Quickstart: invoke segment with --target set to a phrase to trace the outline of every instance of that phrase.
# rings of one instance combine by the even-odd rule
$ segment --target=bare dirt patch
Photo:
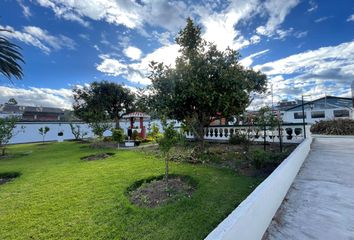
[[[116,153],[98,153],[100,154],[95,154],[86,156],[81,158],[81,160],[87,161],[102,160],[114,155]]]
[[[127,194],[129,198],[132,203],[141,207],[145,207],[150,208],[158,207],[166,204],[174,202],[179,201],[186,198],[191,198],[192,194],[196,189],[196,184],[191,178],[186,176],[173,175],[168,178],[168,184],[162,176],[144,181],[140,181],[136,183],[128,190]]]
[[[16,178],[20,176],[20,173],[16,172],[7,172],[3,173],[0,173],[0,185],[3,184],[4,184],[11,181]]]

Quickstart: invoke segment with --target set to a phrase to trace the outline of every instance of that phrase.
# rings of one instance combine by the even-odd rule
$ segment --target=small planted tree
[[[148,135],[150,136],[153,141],[157,141],[160,135],[161,135],[160,132],[159,128],[157,124],[158,123],[153,123],[151,127],[151,131]]]
[[[258,112],[256,119],[256,124],[263,130],[264,144],[264,150],[266,150],[266,133],[267,127],[273,132],[275,129],[280,123],[280,119],[279,119],[276,117],[270,107],[262,107]],[[272,136],[273,141],[274,141],[274,137]]]
[[[165,160],[165,177],[166,185],[168,184],[169,168],[169,153],[171,148],[175,145],[176,145],[179,140],[179,134],[174,128],[174,124],[172,123],[168,124],[164,122],[164,133],[163,137],[159,139],[158,144],[159,142],[159,147],[163,154],[163,156]]]
[[[0,143],[1,155],[5,155],[5,152],[7,145],[13,136],[19,132],[20,131],[15,132],[14,129],[16,128],[16,124],[18,120],[19,119],[15,117],[11,117],[9,118],[0,118]],[[24,127],[20,128],[23,129],[23,128]]]
[[[123,129],[119,129],[121,128],[117,129],[112,129],[112,138],[116,143],[117,141],[117,146],[119,149],[119,144],[124,141],[125,137]]]
[[[88,133],[82,129],[80,125],[76,124],[75,125],[71,123],[68,125],[70,125],[71,131],[75,138],[75,140],[82,140]]]
[[[112,127],[110,123],[106,122],[91,122],[93,123],[89,123],[89,125],[92,129],[93,133],[100,139],[104,138],[103,137],[104,132],[108,130]]]
[[[46,134],[50,131],[50,128],[47,126],[39,128],[39,132],[42,136],[42,140],[44,144]]]

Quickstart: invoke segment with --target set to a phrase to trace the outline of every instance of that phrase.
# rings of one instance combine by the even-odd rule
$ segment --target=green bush
[[[108,136],[107,136],[103,138],[103,142],[111,142],[113,140],[112,137]]]
[[[253,166],[257,169],[262,169],[272,167],[270,168],[275,168],[288,156],[288,152],[281,152],[283,153],[277,152],[272,152],[256,149],[257,150],[250,151],[249,154],[248,154],[252,162],[251,162]]]
[[[112,129],[112,138],[115,142],[120,143],[124,141],[125,137],[125,135],[123,129],[119,128],[120,129]]]
[[[231,136],[230,136],[229,140],[229,144],[236,145],[238,145],[248,141],[247,136],[243,134],[237,133],[236,131],[236,133]]]
[[[321,121],[316,123],[311,126],[311,132],[315,134],[334,135],[354,135],[354,120],[348,119],[339,119],[337,120],[331,120]]]

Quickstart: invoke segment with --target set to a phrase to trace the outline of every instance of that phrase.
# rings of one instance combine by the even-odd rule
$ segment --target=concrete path
[[[282,204],[263,238],[269,240],[304,240],[308,239],[331,240],[354,240],[354,138],[315,138],[309,154]]]

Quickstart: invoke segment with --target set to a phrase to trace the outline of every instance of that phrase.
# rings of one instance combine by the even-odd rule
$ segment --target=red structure
[[[138,131],[140,135],[144,140],[146,136],[146,128],[144,125],[144,119],[150,119],[150,116],[144,113],[140,112],[134,112],[123,116],[124,119],[129,119],[130,123],[130,129]],[[139,128],[134,127],[134,123],[139,120]]]

